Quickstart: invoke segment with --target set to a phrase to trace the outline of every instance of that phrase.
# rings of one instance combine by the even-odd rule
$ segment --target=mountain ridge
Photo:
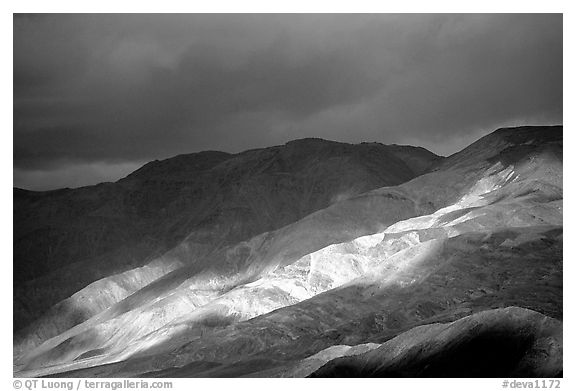
[[[31,345],[22,344],[21,369],[25,373],[46,374],[76,370],[113,376],[148,372],[204,360],[221,364],[234,360],[268,360],[278,356],[297,361],[335,344],[353,345],[377,342],[375,331],[396,334],[427,319],[456,317],[499,306],[514,305],[530,308],[550,316],[561,317],[562,169],[562,129],[530,128],[543,136],[533,143],[525,136],[501,143],[500,134],[471,145],[445,165],[394,186],[385,186],[343,198],[280,228],[218,249],[202,260],[184,261],[195,238],[188,238],[147,267],[167,268],[167,272],[142,289],[75,324]],[[473,259],[486,268],[473,278],[459,273]],[[405,292],[417,292],[402,312],[394,302],[404,300]],[[136,368],[138,372],[117,372],[115,360]],[[541,281],[530,289],[542,299],[526,295],[526,281]],[[281,173],[282,163],[259,167],[261,173],[272,167]],[[303,343],[292,344],[286,335],[299,335]],[[384,302],[391,313],[377,314]],[[492,275],[487,286],[482,279],[488,270]],[[509,280],[510,272],[523,277],[515,282]],[[271,330],[269,335],[260,331],[262,324]],[[438,281],[445,281],[451,293]]]

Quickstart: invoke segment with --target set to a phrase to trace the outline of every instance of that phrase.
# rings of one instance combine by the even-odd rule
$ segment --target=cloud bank
[[[304,137],[319,137],[346,142],[371,141],[420,145],[447,156],[499,126],[526,124],[562,124],[562,14],[537,14],[399,15],[383,14],[325,15],[206,14],[70,15],[16,15],[14,19],[14,186],[36,189],[86,185],[105,180],[115,180],[147,161],[208,149],[236,152],[251,148],[269,146]]]

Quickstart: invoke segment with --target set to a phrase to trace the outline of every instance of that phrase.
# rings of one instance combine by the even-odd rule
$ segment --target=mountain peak
[[[541,150],[549,148],[561,148],[563,137],[563,126],[530,126],[510,127],[500,128],[481,138],[462,150],[448,157],[437,165],[434,169],[446,168],[452,166],[477,163],[483,161],[491,161],[495,159],[501,159],[505,161],[514,160],[514,156],[521,158],[527,155],[529,150]],[[523,151],[516,153],[519,147]]]

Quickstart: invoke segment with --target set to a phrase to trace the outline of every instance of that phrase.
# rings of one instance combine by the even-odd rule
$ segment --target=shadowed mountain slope
[[[394,338],[369,352],[348,357],[334,359],[312,374],[312,377],[519,377],[558,377],[562,375],[562,322],[542,315],[538,313],[516,307],[509,307],[478,313],[448,324],[434,324],[417,327]]]

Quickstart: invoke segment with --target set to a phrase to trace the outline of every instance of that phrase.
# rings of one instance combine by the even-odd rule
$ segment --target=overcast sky
[[[562,15],[386,15],[66,15],[19,15],[14,17],[14,186],[38,190],[78,186],[119,179],[150,160],[203,150],[237,151],[280,144],[302,137],[317,137],[353,143],[365,141],[419,145],[447,156],[500,126],[527,124],[562,124]]]

